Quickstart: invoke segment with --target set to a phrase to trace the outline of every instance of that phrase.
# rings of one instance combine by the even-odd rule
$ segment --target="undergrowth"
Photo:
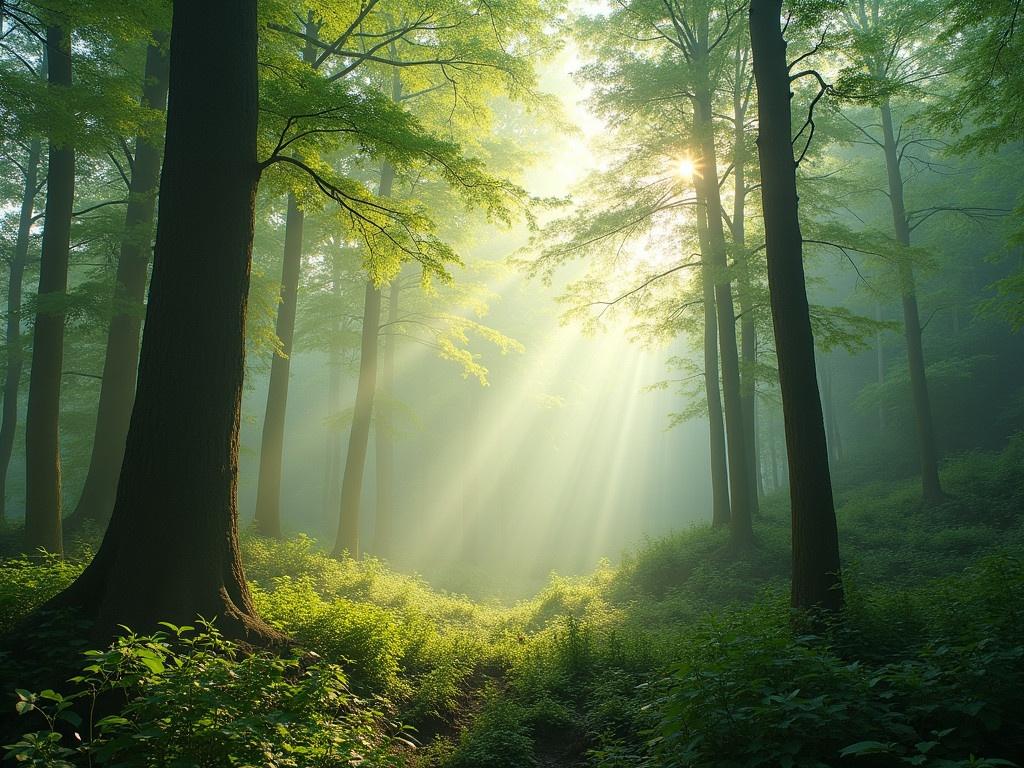
[[[942,479],[951,497],[939,506],[925,507],[913,482],[895,481],[840,492],[838,513],[848,603],[843,615],[823,630],[805,631],[788,608],[788,512],[783,497],[768,497],[756,522],[757,548],[742,562],[723,556],[724,534],[701,527],[652,541],[614,567],[606,563],[586,577],[554,576],[534,598],[511,605],[483,603],[433,589],[421,579],[393,572],[378,560],[333,560],[304,536],[281,542],[246,537],[243,554],[258,608],[266,619],[294,637],[305,656],[244,655],[210,626],[122,638],[109,648],[81,656],[82,673],[66,685],[28,691],[23,670],[7,665],[10,758],[32,765],[214,766],[405,765],[438,768],[488,768],[585,765],[605,768],[693,766],[993,766],[1024,762],[1024,619],[1018,599],[1024,586],[1021,510],[1024,505],[1024,438],[1018,437],[1001,454],[969,454],[948,463]],[[0,626],[8,628],[77,575],[88,554],[72,560],[9,558],[0,562]],[[82,653],[69,642],[81,633],[65,627],[42,637],[54,658]],[[112,711],[89,720],[92,700]]]

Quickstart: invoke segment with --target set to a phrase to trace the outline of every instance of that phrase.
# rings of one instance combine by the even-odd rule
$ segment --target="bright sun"
[[[694,161],[688,157],[683,157],[677,161],[675,172],[677,176],[685,180],[693,179],[696,169]]]

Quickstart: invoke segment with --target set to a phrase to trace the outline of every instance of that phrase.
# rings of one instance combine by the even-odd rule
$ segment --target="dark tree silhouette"
[[[757,143],[760,162],[769,286],[789,461],[792,526],[792,604],[798,608],[838,609],[842,604],[838,537],[821,403],[817,384],[813,342],[802,257],[803,242],[799,223],[796,173],[791,132],[791,79],[786,57],[786,44],[780,25],[782,0],[751,0],[750,29],[754,72],[758,95],[759,133]]]

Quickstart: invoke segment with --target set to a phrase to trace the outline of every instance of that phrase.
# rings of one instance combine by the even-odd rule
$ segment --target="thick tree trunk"
[[[703,287],[704,329],[704,373],[706,401],[708,410],[713,511],[712,524],[714,528],[723,528],[729,525],[731,516],[725,430],[721,399],[718,347],[718,329],[713,270],[710,263],[706,215],[702,194],[698,192],[697,224],[701,255],[701,276]]]
[[[73,147],[58,144],[51,140],[49,144],[45,221],[42,242],[39,283],[26,421],[26,491],[25,540],[29,552],[41,548],[51,552],[62,553],[60,452],[59,419],[68,263],[75,180],[75,153]],[[51,25],[46,31],[48,87],[55,90],[69,87],[72,81],[71,30]]]
[[[387,319],[387,330],[381,342],[380,375],[377,390],[379,398],[376,405],[375,436],[376,458],[376,511],[374,541],[374,554],[385,558],[391,555],[393,548],[395,507],[394,502],[395,464],[393,434],[393,409],[394,393],[395,325],[398,320],[400,292],[400,277],[396,276],[389,287]]]
[[[96,635],[110,635],[122,624],[141,630],[154,629],[158,622],[191,623],[198,616],[216,620],[221,632],[256,643],[280,642],[285,638],[258,619],[245,579],[238,546],[236,499],[239,419],[244,369],[246,307],[250,277],[255,195],[260,170],[256,153],[257,105],[257,0],[175,0],[170,48],[170,95],[153,271],[143,335],[136,394],[113,514],[98,553],[80,577],[50,604],[76,607],[95,619]]]
[[[754,71],[758,94],[759,135],[757,141],[760,160],[768,274],[789,462],[792,524],[792,604],[797,608],[839,609],[843,603],[837,530],[824,427],[815,370],[814,347],[804,275],[795,168],[791,136],[791,94],[785,42],[780,25],[782,0],[751,0],[750,27]]]
[[[161,148],[158,141],[142,136],[136,138],[129,197],[114,289],[114,313],[110,321],[94,439],[88,473],[76,509],[65,523],[69,529],[85,521],[106,525],[113,507],[135,391],[140,337],[157,189],[159,183]],[[161,111],[166,108],[168,81],[168,60],[162,44],[162,34],[155,33],[157,43],[148,47],[141,101],[144,106]]]
[[[694,119],[701,150],[700,186],[707,218],[708,259],[714,279],[727,445],[731,507],[730,528],[732,545],[741,549],[753,544],[747,452],[741,401],[740,371],[736,332],[736,320],[730,281],[728,275],[727,251],[722,216],[710,92],[698,92],[694,102]]]
[[[288,194],[281,285],[275,331],[281,346],[280,354],[275,354],[272,361],[260,450],[260,461],[255,512],[255,525],[257,534],[278,539],[282,535],[280,501],[283,467],[284,435],[291,362],[303,249],[304,213],[299,207],[293,194]],[[316,49],[312,41],[308,39],[303,52],[303,61],[311,64],[315,58]],[[312,37],[317,31],[312,10],[309,11],[305,27],[306,36]]]
[[[365,466],[378,372],[378,342],[381,314],[381,290],[369,279],[366,285],[361,342],[359,372],[355,404],[342,484],[338,530],[333,555],[340,558],[346,551],[353,559],[360,556],[359,530],[360,504]],[[394,180],[394,168],[386,162],[382,165],[378,194],[381,198],[391,196]]]
[[[6,368],[3,389],[2,425],[0,425],[0,523],[6,517],[6,481],[13,449],[18,417],[18,400],[23,363],[21,324],[22,294],[24,273],[27,263],[35,197],[39,190],[38,175],[41,152],[41,140],[35,139],[30,144],[25,167],[25,185],[19,217],[19,223],[14,252],[10,262],[7,303],[6,340]]]
[[[914,271],[908,255],[902,253],[898,270],[904,319],[904,327],[913,404],[914,408],[923,496],[927,502],[941,501],[943,495],[938,472],[938,458],[922,343],[922,332],[917,301]],[[894,228],[897,242],[905,248],[909,248],[911,232],[905,208],[903,183],[891,109],[888,101],[884,101],[880,108],[889,191]]]

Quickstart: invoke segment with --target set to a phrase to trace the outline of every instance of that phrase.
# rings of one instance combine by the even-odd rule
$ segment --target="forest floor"
[[[803,624],[788,611],[788,509],[782,494],[765,499],[756,524],[758,547],[743,560],[722,557],[727,534],[701,526],[649,542],[616,567],[605,565],[583,578],[553,577],[536,596],[509,606],[436,591],[421,579],[396,573],[379,560],[333,561],[306,537],[277,542],[249,537],[244,542],[246,566],[260,612],[320,659],[247,658],[210,630],[168,628],[161,638],[133,638],[85,658],[85,678],[39,695],[49,659],[56,664],[85,649],[69,628],[41,630],[40,661],[29,669],[0,657],[0,681],[24,690],[3,705],[12,715],[3,732],[29,765],[363,765],[398,765],[445,768],[522,768],[532,766],[887,766],[903,764],[947,768],[1024,763],[1024,459],[1024,436],[1017,436],[1001,453],[971,453],[947,462],[942,477],[950,499],[938,507],[924,507],[913,479],[841,484],[837,497],[848,607],[829,626]],[[12,557],[0,563],[0,627],[7,628],[75,576],[88,556],[86,548],[74,559],[42,563]],[[113,690],[126,702],[112,720],[65,727],[95,692]]]

